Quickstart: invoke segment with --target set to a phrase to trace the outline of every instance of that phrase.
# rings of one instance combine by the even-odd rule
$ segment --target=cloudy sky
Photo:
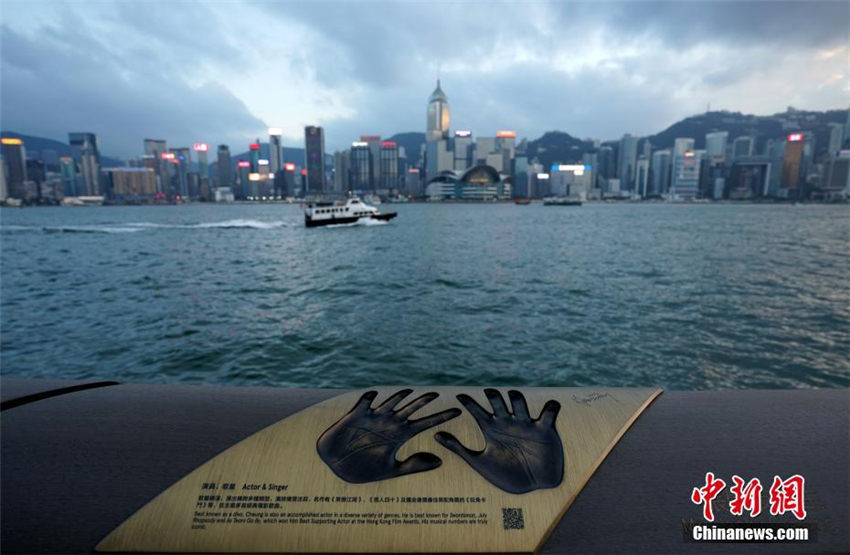
[[[403,131],[424,131],[426,102],[439,72],[451,105],[453,129],[471,129],[478,135],[493,135],[497,129],[516,129],[519,135],[535,138],[547,130],[559,129],[580,137],[615,138],[626,132],[648,135],[707,107],[768,115],[792,105],[803,109],[846,109],[850,98],[850,2],[692,2],[670,3],[624,2],[308,2],[27,2],[3,1],[0,17],[0,123],[2,129],[66,140],[68,131],[98,132],[103,153],[127,157],[140,155],[143,137],[168,139],[169,146],[189,146],[192,142],[229,143],[236,152],[271,126],[283,127],[285,145],[302,146],[304,124],[324,125],[328,151],[342,147],[363,134],[389,135]]]

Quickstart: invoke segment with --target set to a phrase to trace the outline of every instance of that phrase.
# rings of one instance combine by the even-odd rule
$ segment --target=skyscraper
[[[826,163],[823,184],[824,189],[832,193],[843,193],[843,195],[850,195],[850,155],[845,155],[832,158]]]
[[[276,175],[283,169],[282,135],[282,128],[269,128],[269,149],[270,171]]]
[[[231,157],[228,145],[224,144],[218,145],[217,154],[217,187],[231,187],[233,183],[233,178],[231,161]]]
[[[40,159],[26,159],[27,172],[27,176],[34,186],[34,193],[36,198],[40,202],[42,195],[42,187],[46,177],[46,170],[44,161]]]
[[[11,198],[22,199],[26,198],[26,189],[25,185],[28,180],[26,162],[26,153],[23,141],[19,138],[7,137],[3,137],[0,141],[0,146],[2,146],[2,152],[3,160],[6,166],[8,180],[7,183],[8,194]]]
[[[0,201],[5,201],[9,196],[7,185],[7,170],[5,162],[0,155]]]
[[[528,159],[526,154],[524,151],[518,154],[515,159],[514,174],[514,196],[522,198],[529,197],[529,186]]]
[[[93,133],[83,132],[76,132],[74,133],[69,133],[69,144],[79,148],[79,162],[83,179],[85,194],[90,195],[98,195],[102,193],[100,182],[100,159],[97,135]]]
[[[801,192],[800,179],[802,171],[803,157],[804,135],[801,133],[788,134],[785,150],[781,176],[781,185],[783,192],[783,196],[789,198],[798,198]]]
[[[172,180],[173,192],[180,195],[184,199],[190,197],[189,190],[189,178],[188,176],[191,164],[190,149],[186,147],[172,148],[171,151],[174,155],[173,164],[176,171],[175,179]]]
[[[649,180],[649,171],[650,161],[648,157],[641,155],[637,160],[636,165],[634,191],[642,198],[648,196],[650,187]]]
[[[847,120],[844,126],[844,131],[842,145],[843,148],[850,149],[850,109],[848,109],[847,114]]]
[[[462,172],[470,168],[472,164],[473,139],[472,132],[467,130],[455,131],[453,142],[454,162],[454,171]]]
[[[163,159],[162,154],[168,152],[166,141],[157,139],[144,139],[145,154],[153,157],[153,161],[155,173],[159,182],[159,192],[164,193],[170,189],[170,160]]]
[[[733,143],[732,156],[733,160],[743,157],[748,157],[753,155],[754,149],[754,142],[753,137],[747,136],[742,136],[735,139]]]
[[[438,175],[441,171],[452,170],[454,165],[454,156],[449,147],[449,141],[445,139],[435,141],[426,141],[426,174],[425,178],[426,182]]]
[[[76,190],[76,165],[72,157],[62,157],[60,160],[60,172],[63,189],[63,195],[69,197],[74,196],[78,196]]]
[[[608,179],[614,178],[616,175],[616,162],[614,149],[610,146],[601,146],[597,153],[597,159],[598,171],[596,172],[597,180],[596,188],[604,189],[605,183]]]
[[[350,184],[350,150],[343,150],[334,152],[334,192],[342,194],[351,189]]]
[[[690,170],[694,163],[693,156],[694,145],[695,141],[691,138],[675,138],[672,156],[672,173],[671,186],[675,194],[679,194],[681,187],[678,179],[683,179],[690,180],[690,172],[683,172],[685,158],[688,157],[688,166]],[[689,184],[685,186],[686,190],[690,185]],[[690,155],[686,156],[687,153],[691,153]]]
[[[193,149],[197,156],[198,172],[199,176],[203,179],[209,177],[208,166],[208,159],[209,143],[194,143]]]
[[[249,144],[249,150],[250,172],[253,173],[259,173],[259,161],[261,157],[261,145],[259,139],[257,139],[256,142]]]
[[[502,173],[509,174],[513,173],[512,167],[516,152],[516,131],[510,130],[501,130],[497,132],[496,142],[497,150],[501,158],[500,165],[495,167]]]
[[[325,149],[323,128],[316,126],[307,126],[305,129],[305,162],[307,173],[303,194],[322,194],[325,190]]]
[[[397,144],[392,141],[385,141],[381,143],[380,152],[380,189],[390,193],[397,192],[399,185],[399,152]]]
[[[704,151],[700,151],[686,150],[676,158],[674,167],[673,192],[676,196],[682,199],[693,199],[698,197],[701,172],[701,164]]]
[[[364,191],[373,189],[373,163],[372,152],[368,143],[361,141],[352,143],[350,154],[350,189],[356,191]]]
[[[626,190],[631,191],[634,187],[636,169],[638,138],[634,137],[629,134],[625,134],[622,138],[620,142],[617,165],[617,171],[620,182],[621,190]]]
[[[426,141],[437,141],[449,138],[450,116],[450,112],[447,97],[441,88],[439,79],[438,78],[436,88],[429,98],[427,110],[427,124]]]
[[[368,187],[373,190],[379,188],[381,181],[381,135],[361,135],[359,141],[368,144],[371,152],[372,160],[371,178],[372,180],[371,185]]]
[[[649,196],[663,195],[667,193],[670,187],[671,173],[671,160],[672,158],[670,150],[660,150],[653,153],[651,163],[651,172],[652,178]]]
[[[720,132],[714,132],[706,134],[706,149],[708,157],[713,162],[721,162],[725,159],[728,137],[728,132],[724,131]]]
[[[845,128],[844,124],[834,123],[829,123],[830,131],[827,154],[830,156],[836,156],[841,149]]]

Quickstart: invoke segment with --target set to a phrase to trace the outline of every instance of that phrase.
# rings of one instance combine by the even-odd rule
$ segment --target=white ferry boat
[[[388,221],[396,217],[396,212],[382,213],[377,209],[364,203],[357,196],[348,199],[345,203],[319,202],[308,204],[305,208],[305,221],[306,227],[315,227],[329,225],[354,223],[361,219],[370,219],[382,221]]]

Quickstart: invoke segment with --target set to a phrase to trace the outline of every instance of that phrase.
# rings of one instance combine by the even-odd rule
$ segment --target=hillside
[[[757,137],[757,149],[761,149],[764,142],[770,139],[781,139],[790,133],[799,131],[815,133],[816,142],[816,155],[820,155],[828,146],[830,129],[828,123],[846,123],[847,110],[834,110],[822,112],[800,111],[795,110],[768,116],[759,116],[743,114],[739,112],[709,112],[689,117],[674,124],[659,133],[647,137],[655,149],[662,148],[672,148],[675,138],[680,137],[695,138],[695,148],[700,149],[705,148],[705,134],[715,131],[728,131],[730,142],[739,136],[750,135]]]
[[[420,150],[425,141],[425,134],[421,132],[408,132],[404,133],[398,133],[386,139],[386,140],[396,142],[399,147],[404,147],[406,155],[410,163],[414,164],[418,161],[420,154]]]
[[[695,115],[677,122],[660,132],[641,139],[650,141],[654,149],[672,148],[675,139],[679,137],[693,138],[697,149],[705,148],[705,134],[715,131],[728,131],[730,142],[742,135],[754,135],[757,139],[757,150],[761,150],[768,139],[781,139],[787,134],[798,131],[815,133],[816,156],[820,156],[826,149],[829,141],[830,123],[847,123],[847,110],[813,111],[790,110],[785,112],[766,116],[758,116],[733,112],[718,111]],[[552,130],[535,140],[527,141],[527,152],[529,160],[537,158],[546,166],[556,163],[580,161],[583,153],[594,150],[593,144],[575,137],[566,132]],[[59,156],[70,156],[73,150],[67,143],[5,130],[3,136],[19,137],[24,141],[28,154],[52,149]],[[425,141],[425,134],[421,132],[402,132],[386,138],[404,148],[410,162],[415,164],[418,160],[421,147]],[[304,149],[284,147],[284,161],[304,165]],[[123,160],[102,155],[103,167],[112,167],[124,165]],[[234,166],[239,159],[248,159],[250,153],[245,152],[231,154]],[[620,140],[613,139],[603,143],[616,146]],[[327,163],[333,165],[332,155],[327,155]],[[268,152],[268,143],[263,143],[264,153]],[[211,151],[210,160],[214,160],[215,153]]]
[[[41,152],[45,150],[51,151],[55,151],[58,157],[73,156],[73,149],[69,144],[56,140],[40,137],[27,135],[12,131],[2,131],[3,136],[19,138],[23,141],[28,155],[33,157],[42,156]],[[105,155],[101,152],[101,163],[104,168],[123,166],[125,161]]]
[[[528,142],[527,153],[529,160],[536,158],[546,167],[556,163],[579,162],[584,153],[594,149],[593,144],[574,137],[565,132],[557,131],[548,131],[540,138]]]

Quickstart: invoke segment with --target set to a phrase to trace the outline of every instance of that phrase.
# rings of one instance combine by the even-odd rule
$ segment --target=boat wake
[[[6,225],[0,226],[0,230],[4,231],[23,232],[67,233],[104,233],[108,234],[141,232],[147,230],[168,229],[252,229],[267,230],[295,226],[291,223],[280,221],[264,221],[248,219],[236,219],[217,222],[207,222],[191,224],[165,224],[149,222],[139,222],[115,224],[84,225],[74,226],[32,226]]]
[[[193,224],[160,224],[144,222],[138,223],[122,224],[129,227],[152,228],[177,229],[274,229],[284,227],[291,227],[293,224],[281,221],[264,221],[248,219],[234,219],[217,222],[208,222]]]
[[[385,221],[377,220],[369,218],[362,218],[357,221],[350,223],[334,224],[330,224],[321,226],[327,228],[338,228],[357,227],[364,226],[366,227],[387,225],[391,222]]]

